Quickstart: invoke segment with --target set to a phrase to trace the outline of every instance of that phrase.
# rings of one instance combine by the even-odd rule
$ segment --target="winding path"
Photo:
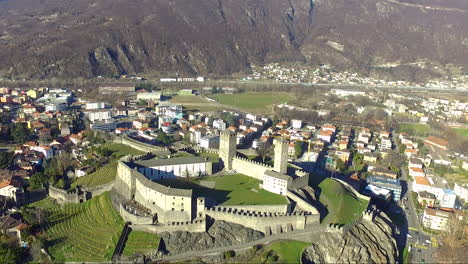
[[[267,236],[262,239],[239,245],[235,245],[224,247],[214,248],[205,250],[197,251],[191,251],[185,252],[181,254],[171,256],[167,256],[154,260],[157,262],[176,261],[180,261],[193,259],[199,257],[214,256],[222,254],[227,251],[232,250],[236,252],[240,252],[245,251],[251,249],[255,245],[265,245],[277,240],[289,240],[287,239],[298,240],[307,242],[311,242],[314,235],[319,233],[326,232],[326,226],[324,225],[310,227],[302,230],[296,230],[294,231]]]

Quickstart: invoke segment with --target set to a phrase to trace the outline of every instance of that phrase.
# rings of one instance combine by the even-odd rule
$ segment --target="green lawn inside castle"
[[[215,200],[217,204],[222,205],[278,205],[287,204],[288,202],[284,196],[272,193],[262,189],[259,187],[260,181],[241,174],[234,174],[222,176],[197,178],[193,180],[163,180],[159,182],[164,185],[184,189],[192,189],[197,196],[208,197]],[[204,186],[210,186],[211,188]]]

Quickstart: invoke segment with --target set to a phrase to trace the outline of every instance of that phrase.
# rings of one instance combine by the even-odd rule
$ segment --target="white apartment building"
[[[448,220],[451,214],[451,213],[444,211],[434,209],[430,208],[426,208],[424,212],[423,219],[423,225],[428,228],[435,230],[444,230],[446,229]]]
[[[459,184],[455,183],[454,190],[455,194],[461,198],[459,199],[462,199],[466,201],[468,201],[468,184]]]

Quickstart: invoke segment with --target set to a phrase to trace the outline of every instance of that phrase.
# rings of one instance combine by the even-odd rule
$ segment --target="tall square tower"
[[[230,170],[232,169],[232,161],[236,154],[236,134],[233,132],[229,130],[225,130],[220,133],[220,139],[219,156],[223,162],[224,164],[225,169]]]
[[[279,172],[277,173],[285,174],[287,173],[288,161],[288,141],[284,139],[280,138],[278,138],[274,140],[274,171]]]

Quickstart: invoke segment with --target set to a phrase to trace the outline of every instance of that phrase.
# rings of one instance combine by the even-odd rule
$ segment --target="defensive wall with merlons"
[[[320,225],[319,215],[307,212],[277,213],[255,212],[235,208],[214,207],[210,208],[206,208],[205,213],[208,216],[219,221],[220,220],[234,223],[242,225],[264,233],[267,235],[304,229],[316,225]]]

